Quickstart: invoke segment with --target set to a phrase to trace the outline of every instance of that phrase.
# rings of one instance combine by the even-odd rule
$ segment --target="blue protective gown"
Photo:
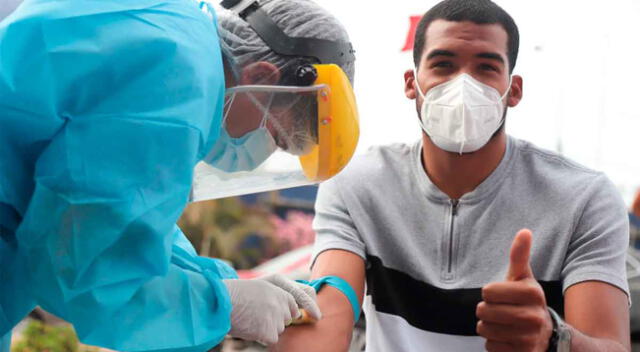
[[[83,342],[123,351],[205,351],[219,342],[230,328],[231,301],[221,279],[235,277],[235,272],[218,260],[198,257],[176,224],[189,196],[193,169],[218,136],[224,97],[224,78],[216,26],[191,0],[26,0],[12,15],[0,23],[0,337],[4,335],[37,305],[71,322]]]

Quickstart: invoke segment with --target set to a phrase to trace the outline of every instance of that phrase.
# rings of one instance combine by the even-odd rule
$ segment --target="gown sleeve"
[[[72,323],[83,342],[123,351],[205,351],[220,342],[230,328],[231,302],[222,280],[236,274],[222,262],[198,256],[184,244],[184,237],[176,222],[186,204],[191,186],[193,167],[218,134],[224,95],[224,77],[215,22],[202,13],[194,2],[181,0],[93,1],[52,1],[28,0],[1,30],[2,68],[9,86],[13,88],[14,107],[42,122],[56,121],[59,127],[43,143],[42,152],[34,163],[34,190],[23,219],[16,233],[20,252],[26,259],[34,297],[40,306]]]

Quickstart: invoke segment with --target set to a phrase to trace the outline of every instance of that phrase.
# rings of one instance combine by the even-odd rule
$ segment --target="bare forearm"
[[[312,325],[295,326],[287,328],[285,332],[281,335],[277,345],[270,347],[270,352],[290,352],[294,351],[317,352],[331,351],[342,352],[347,352],[349,348],[352,331],[349,329],[340,329],[332,325],[330,321],[323,319],[322,321]]]
[[[329,351],[344,352],[348,351],[351,339],[353,328],[353,314],[352,309],[344,297],[342,293],[331,287],[325,287],[318,295],[318,303],[321,309],[323,316],[321,320],[311,324],[288,327],[280,337],[278,345],[271,347],[270,351],[277,352],[304,351],[307,352],[320,352]]]
[[[314,352],[334,351],[339,352],[347,352],[350,345],[354,321],[354,313],[351,304],[344,293],[331,286],[326,286],[318,293],[317,301],[322,313],[322,319],[312,324],[292,327],[287,328],[281,336],[277,345],[270,348],[271,351],[293,352],[297,351]],[[355,292],[361,305],[364,292],[364,279],[365,275],[364,260],[357,255],[347,251],[339,250],[328,250],[318,256],[312,272],[312,279],[327,276],[337,276],[347,281]]]
[[[571,334],[571,352],[599,352],[603,351],[612,352],[627,352],[631,351],[629,341],[625,341],[625,345],[612,339],[591,337],[570,326]]]

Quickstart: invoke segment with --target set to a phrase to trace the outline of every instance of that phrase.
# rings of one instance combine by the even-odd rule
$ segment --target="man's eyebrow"
[[[483,58],[498,61],[503,64],[505,63],[505,62],[502,56],[496,53],[490,52],[483,52],[485,53],[480,53],[476,55],[476,57],[481,58]]]
[[[430,51],[426,59],[429,60],[435,57],[440,56],[453,57],[457,56],[452,52],[447,50],[435,49],[435,50]]]

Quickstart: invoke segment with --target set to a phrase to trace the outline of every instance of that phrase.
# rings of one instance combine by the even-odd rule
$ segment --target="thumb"
[[[300,290],[296,290],[296,299],[301,308],[305,309],[314,320],[320,320],[322,316],[320,309],[317,303],[316,293],[314,288],[310,286],[302,284],[297,284],[299,289]]]
[[[517,281],[531,278],[532,280],[534,276],[529,263],[530,257],[530,252],[532,244],[532,234],[530,230],[526,229],[521,229],[516,235],[511,246],[510,257],[510,262],[507,277],[507,281]]]

